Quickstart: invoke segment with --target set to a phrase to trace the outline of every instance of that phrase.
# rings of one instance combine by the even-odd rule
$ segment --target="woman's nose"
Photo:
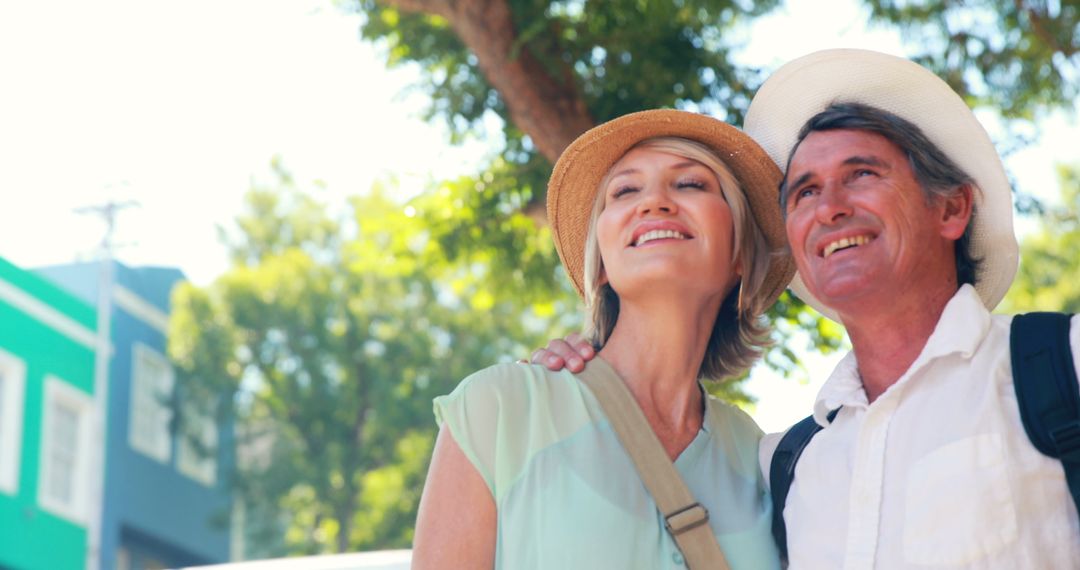
[[[638,213],[642,215],[650,213],[657,213],[672,214],[678,211],[676,203],[672,198],[667,190],[663,188],[648,188],[643,193],[638,205]]]

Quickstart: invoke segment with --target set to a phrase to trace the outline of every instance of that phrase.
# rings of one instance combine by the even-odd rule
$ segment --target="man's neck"
[[[945,308],[956,292],[955,286],[949,286],[909,299],[907,303],[899,302],[884,303],[873,310],[864,310],[856,313],[848,312],[843,320],[852,344],[861,380],[869,402],[873,402],[904,375],[922,352],[935,329]]]

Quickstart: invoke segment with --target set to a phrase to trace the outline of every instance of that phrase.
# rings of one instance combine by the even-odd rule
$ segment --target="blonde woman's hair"
[[[676,137],[657,137],[641,141],[629,150],[646,149],[659,151],[695,161],[711,169],[719,181],[722,193],[731,211],[734,226],[733,259],[735,263],[741,262],[743,271],[740,281],[727,295],[721,305],[699,371],[699,378],[717,380],[739,375],[751,366],[768,344],[769,327],[759,316],[768,308],[762,286],[769,268],[771,254],[764,236],[756,224],[739,182],[717,154],[707,146],[692,140]],[[592,209],[585,246],[584,284],[587,318],[583,335],[598,349],[604,345],[613,330],[619,314],[619,298],[610,285],[602,281],[602,262],[597,234],[597,221],[605,206],[605,189],[613,173],[609,171],[599,185]]]

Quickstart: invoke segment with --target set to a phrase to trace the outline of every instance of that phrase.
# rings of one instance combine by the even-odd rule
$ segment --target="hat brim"
[[[745,132],[756,140],[781,168],[785,168],[799,132],[808,120],[834,103],[854,102],[868,105],[890,112],[918,126],[929,139],[976,182],[975,213],[971,222],[971,253],[982,263],[974,286],[986,307],[992,310],[1001,301],[1015,277],[1019,256],[1013,225],[1011,188],[1001,160],[990,138],[963,99],[938,77],[925,68],[906,59],[867,50],[849,49],[832,49],[813,53],[787,63],[769,77],[753,98],[745,119]],[[790,285],[795,294],[826,316],[838,321],[835,312],[810,293],[797,274]]]
[[[771,251],[779,253],[770,257],[770,266],[761,289],[762,297],[770,306],[783,291],[794,274],[794,265],[786,251],[786,234],[776,195],[781,173],[773,161],[754,140],[738,129],[717,119],[696,113],[664,109],[632,113],[590,129],[566,148],[555,165],[548,187],[547,202],[548,217],[558,254],[578,294],[584,297],[584,263],[586,239],[592,206],[601,181],[613,165],[635,145],[647,139],[658,137],[681,137],[702,143],[716,151],[741,184],[756,222],[762,232]]]

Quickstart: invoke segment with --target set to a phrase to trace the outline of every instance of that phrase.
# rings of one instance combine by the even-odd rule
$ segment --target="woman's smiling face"
[[[688,158],[648,148],[638,148],[630,151],[613,166],[604,188],[604,209],[597,220],[597,233],[604,270],[604,277],[621,297],[640,286],[646,285],[652,290],[663,284],[698,284],[702,289],[722,295],[727,293],[735,283],[738,273],[734,267],[734,233],[732,213],[723,195],[717,176],[709,167]]]

